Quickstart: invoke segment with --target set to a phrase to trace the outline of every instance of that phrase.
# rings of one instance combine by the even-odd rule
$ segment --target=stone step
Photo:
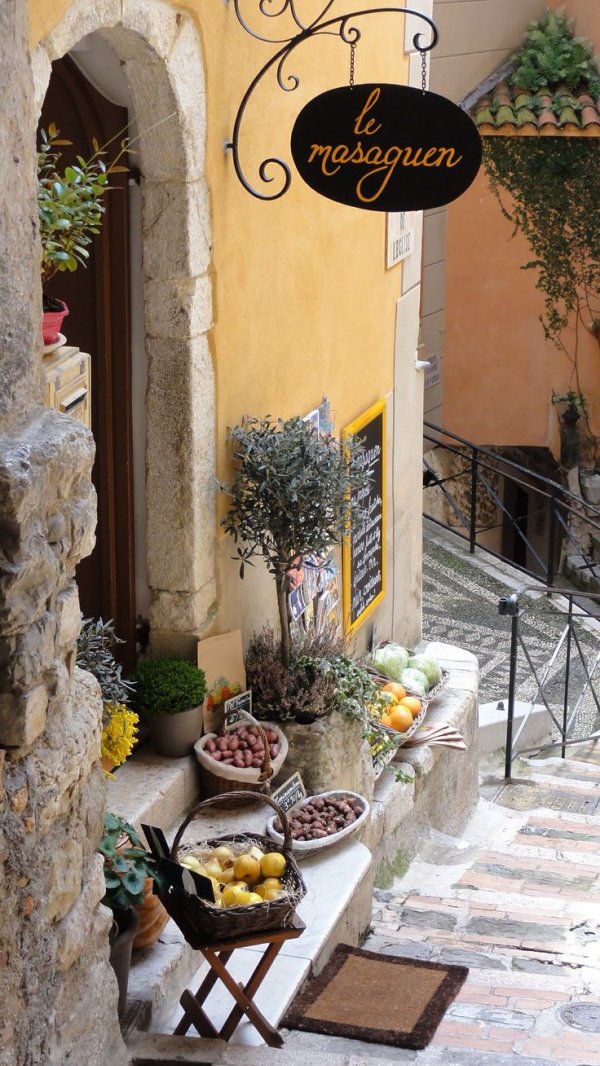
[[[166,829],[180,821],[198,799],[200,792],[200,777],[198,764],[195,755],[178,759],[165,758],[156,754],[147,741],[125,764],[118,768],[108,783],[106,806],[108,810],[122,816],[139,830],[141,823],[153,825]]]
[[[373,1044],[363,1052],[364,1044],[352,1041],[339,1041],[334,1038],[327,1038],[327,1045],[344,1044],[344,1050],[336,1051],[322,1050],[304,1038],[313,1034],[293,1034],[298,1040],[287,1039],[283,1049],[270,1048],[265,1046],[251,1048],[206,1038],[201,1041],[192,1037],[166,1037],[153,1034],[137,1033],[129,1046],[131,1066],[173,1066],[177,1063],[192,1063],[196,1066],[367,1066],[386,1066],[413,1061],[417,1053]],[[353,1051],[351,1045],[357,1047],[359,1051]]]

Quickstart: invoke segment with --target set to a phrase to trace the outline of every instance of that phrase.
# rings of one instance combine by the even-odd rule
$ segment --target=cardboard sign
[[[250,689],[224,702],[225,724],[228,727],[240,721],[243,715],[238,712],[243,711],[252,714],[252,693]]]
[[[306,798],[307,794],[300,774],[296,772],[273,793],[271,797],[282,809],[286,813],[299,802]]]
[[[395,212],[433,208],[450,202],[465,192],[477,175],[482,159],[481,138],[470,116],[451,101],[437,94],[406,86],[382,83],[346,86],[327,91],[310,101],[298,115],[291,136],[291,153],[302,179],[318,193],[337,202],[367,210]]]
[[[385,490],[386,486],[385,455],[386,436],[385,401],[380,401],[343,430],[343,437],[354,436],[363,442],[364,449],[363,462],[371,468],[372,476],[370,485],[359,491],[353,490],[353,496],[363,512],[363,519],[355,525],[343,544],[343,591],[345,632],[351,632],[368,617],[385,595]]]

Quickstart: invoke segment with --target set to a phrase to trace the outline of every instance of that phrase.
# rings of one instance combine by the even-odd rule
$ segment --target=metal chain
[[[350,87],[353,87],[355,82],[355,58],[356,42],[351,42],[350,47],[350,62],[349,83]]]
[[[422,50],[421,55],[421,84],[422,92],[425,93],[427,88],[427,59],[426,52]]]

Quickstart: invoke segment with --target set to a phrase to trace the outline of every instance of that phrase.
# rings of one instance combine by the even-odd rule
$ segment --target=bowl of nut
[[[370,810],[367,800],[359,794],[345,790],[337,790],[320,793],[306,798],[288,812],[288,817],[292,839],[292,851],[297,852],[311,852],[335,844],[355,832],[368,817]],[[277,816],[272,816],[267,823],[267,834],[280,844],[283,840],[283,836]]]

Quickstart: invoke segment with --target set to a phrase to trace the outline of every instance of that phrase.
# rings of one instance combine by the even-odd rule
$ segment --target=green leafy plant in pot
[[[119,987],[119,1014],[125,1010],[128,979],[133,942],[139,927],[138,908],[143,904],[147,878],[157,879],[156,862],[147,854],[136,831],[124,818],[108,812],[105,817],[104,832],[97,849],[104,859],[105,894],[101,902],[113,912],[113,921],[110,935],[111,951],[110,960],[117,976]]]
[[[63,165],[62,147],[72,145],[70,141],[60,138],[60,132],[54,123],[50,123],[47,132],[41,129],[38,156],[38,217],[42,249],[41,274],[43,288],[57,272],[72,271],[87,264],[93,237],[100,232],[102,217],[106,210],[105,195],[110,190],[109,175],[129,170],[118,162],[129,149],[129,138],[122,139],[114,159],[110,163],[105,160],[110,142],[101,146],[93,139],[94,152],[87,160],[80,156],[70,165]],[[43,340],[46,345],[56,343],[63,319],[69,312],[65,302],[43,293]]]
[[[206,692],[206,680],[204,671],[189,661],[174,656],[146,660],[138,666],[135,676],[137,710],[147,726],[156,751],[160,754],[171,757],[182,757],[190,753],[202,730],[202,705]]]

